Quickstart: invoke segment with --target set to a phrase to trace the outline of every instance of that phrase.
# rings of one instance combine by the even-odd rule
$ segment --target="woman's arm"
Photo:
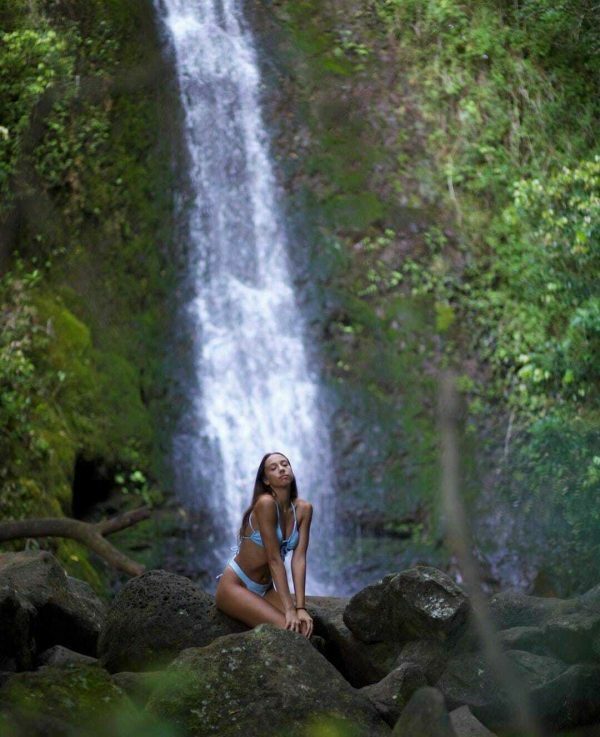
[[[260,533],[267,555],[267,560],[277,591],[280,596],[286,615],[286,624],[288,612],[295,614],[295,606],[289,588],[285,566],[281,558],[279,543],[276,533],[277,518],[276,513],[276,503],[270,496],[264,495],[258,499],[254,508],[254,516],[258,523]]]
[[[304,511],[301,525],[299,527],[299,542],[293,553],[291,566],[296,602],[296,607],[305,607],[305,602],[306,561],[306,554],[309,542],[310,528],[312,520],[313,508],[310,503],[305,503]]]

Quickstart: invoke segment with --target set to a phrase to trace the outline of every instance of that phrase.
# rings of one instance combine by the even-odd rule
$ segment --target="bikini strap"
[[[249,516],[248,521],[253,532],[257,532],[256,531],[252,523],[252,519],[253,510],[252,510]],[[280,515],[279,510],[279,506],[276,500],[275,501],[277,513],[278,521],[279,522]],[[295,515],[295,508],[294,510],[294,517]],[[243,536],[246,537],[248,536]]]

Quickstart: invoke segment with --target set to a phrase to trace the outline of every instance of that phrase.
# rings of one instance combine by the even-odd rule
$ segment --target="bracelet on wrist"
[[[305,608],[307,607],[301,606],[296,606],[297,611],[299,609],[304,609],[302,610],[309,611]]]

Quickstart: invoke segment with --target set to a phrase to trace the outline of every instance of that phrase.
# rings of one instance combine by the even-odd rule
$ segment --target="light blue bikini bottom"
[[[266,584],[263,584],[256,582],[249,578],[235,560],[234,561],[235,556],[233,556],[228,560],[227,564],[236,574],[242,581],[250,591],[259,595],[259,596],[264,597],[267,592],[273,585],[272,581]]]

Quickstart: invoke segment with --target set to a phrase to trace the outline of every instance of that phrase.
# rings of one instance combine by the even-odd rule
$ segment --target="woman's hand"
[[[300,633],[304,635],[307,639],[312,635],[313,629],[313,620],[309,614],[305,609],[296,609],[297,615],[300,621]]]
[[[299,633],[301,632],[301,621],[297,611],[293,606],[285,611],[285,628]]]

